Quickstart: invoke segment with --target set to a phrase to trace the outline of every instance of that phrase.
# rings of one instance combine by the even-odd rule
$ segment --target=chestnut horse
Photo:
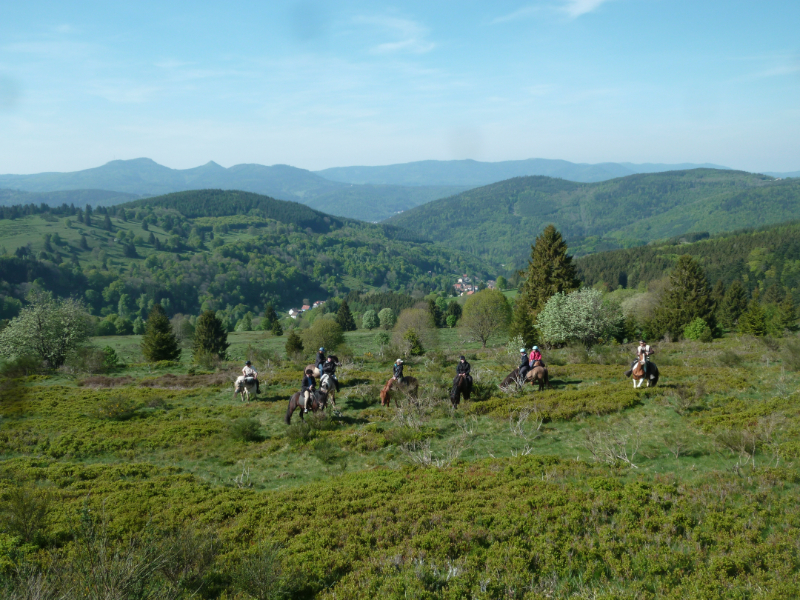
[[[641,363],[637,362],[631,373],[634,388],[640,388],[643,382],[647,379],[647,387],[653,387],[657,385],[659,378],[659,371],[655,363],[649,362],[648,367],[648,377],[646,378],[644,373],[644,369]]]
[[[380,392],[381,406],[390,406],[391,397],[395,398],[396,407],[399,407],[398,394],[401,393],[410,397],[416,399],[418,392],[418,380],[414,377],[403,377],[402,383],[390,378]]]

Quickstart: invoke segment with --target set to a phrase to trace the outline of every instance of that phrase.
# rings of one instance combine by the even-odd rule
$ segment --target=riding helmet
[[[533,346],[532,350],[539,350],[539,347],[537,346]]]
[[[396,361],[397,364],[402,364],[403,362],[403,360],[399,358]]]
[[[251,361],[247,360],[245,364],[247,365],[245,366],[249,366],[251,365]]]
[[[520,351],[520,353],[526,353],[526,349],[525,348],[521,348]]]
[[[464,360],[464,361],[466,360],[465,356],[461,355],[463,356],[460,356],[460,360]]]
[[[324,347],[320,347],[319,350],[320,352],[324,352],[325,348],[324,350]]]

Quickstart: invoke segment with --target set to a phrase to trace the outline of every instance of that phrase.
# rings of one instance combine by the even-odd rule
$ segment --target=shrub
[[[229,429],[231,437],[237,441],[250,442],[260,441],[262,438],[260,431],[260,425],[259,421],[253,418],[242,417],[235,420],[230,424]]]
[[[24,355],[0,362],[0,375],[13,378],[26,376],[38,372],[42,367],[42,361],[37,357],[29,355]]]
[[[392,309],[387,307],[379,311],[378,316],[377,314],[381,326],[384,330],[388,330],[393,328],[395,324],[397,319],[395,314]]]
[[[30,485],[13,485],[4,493],[0,507],[2,528],[8,533],[19,536],[24,541],[30,543],[36,543],[46,534],[49,523],[49,518],[53,508],[52,494],[47,490]]]
[[[346,463],[346,456],[337,445],[326,439],[317,439],[312,446],[312,455],[323,463],[327,465]]]
[[[743,359],[740,355],[735,352],[731,350],[724,350],[717,358],[718,362],[723,366],[731,368],[737,367],[741,365]]]
[[[95,334],[98,336],[112,336],[117,335],[117,330],[116,326],[114,322],[109,320],[104,320],[99,322],[96,328]]]
[[[537,323],[542,336],[550,343],[561,345],[571,342],[577,342],[589,348],[602,339],[608,340],[616,337],[622,330],[624,317],[618,304],[604,301],[600,291],[590,288],[584,288],[567,294],[559,293],[550,298],[538,317]]]
[[[296,330],[292,330],[289,334],[285,346],[285,352],[288,357],[293,357],[298,355],[302,353],[304,349],[304,345],[301,339],[297,334]]]
[[[277,544],[262,542],[241,560],[233,574],[233,579],[237,588],[257,600],[270,600],[289,597],[292,588],[291,583],[291,577],[284,569],[283,564],[290,564],[283,556],[281,549]]]
[[[327,318],[317,318],[309,329],[304,332],[303,337],[303,344],[305,348],[315,349],[320,347],[331,348],[335,348],[345,342],[343,330],[337,321]]]
[[[684,338],[695,341],[710,341],[712,337],[712,333],[705,320],[699,317],[697,317],[686,326],[683,332]]]
[[[367,310],[362,317],[362,325],[364,329],[371,330],[379,326],[380,322],[376,313],[374,310]]]
[[[127,420],[133,417],[136,413],[139,407],[138,403],[129,398],[120,397],[101,400],[96,409],[96,414],[97,418],[119,421]]]
[[[786,349],[782,356],[784,365],[789,369],[793,371],[800,371],[800,340],[791,340],[786,343]]]
[[[403,344],[403,353],[407,355],[418,356],[424,354],[424,349],[418,336],[414,328],[410,328],[405,331],[402,338]]]

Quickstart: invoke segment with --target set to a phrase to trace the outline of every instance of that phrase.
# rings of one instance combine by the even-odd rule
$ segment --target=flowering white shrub
[[[579,342],[588,347],[602,339],[606,340],[614,336],[622,326],[624,317],[618,304],[604,300],[600,291],[590,288],[585,288],[567,294],[558,293],[550,298],[538,316],[537,324],[543,339],[552,345],[561,345],[571,342]]]

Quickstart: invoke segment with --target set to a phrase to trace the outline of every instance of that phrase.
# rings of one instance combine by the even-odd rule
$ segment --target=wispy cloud
[[[377,53],[386,53],[403,52],[419,54],[429,52],[437,45],[427,39],[429,32],[427,28],[413,20],[389,16],[360,16],[355,18],[356,23],[372,26],[380,31],[381,35],[391,37],[392,41],[383,42],[372,47],[371,51]]]
[[[497,24],[515,21],[528,18],[546,9],[555,10],[559,12],[564,12],[571,18],[575,18],[593,11],[610,0],[559,0],[558,4],[550,4],[542,3],[524,6],[510,13],[497,17],[490,22],[493,24]]]

